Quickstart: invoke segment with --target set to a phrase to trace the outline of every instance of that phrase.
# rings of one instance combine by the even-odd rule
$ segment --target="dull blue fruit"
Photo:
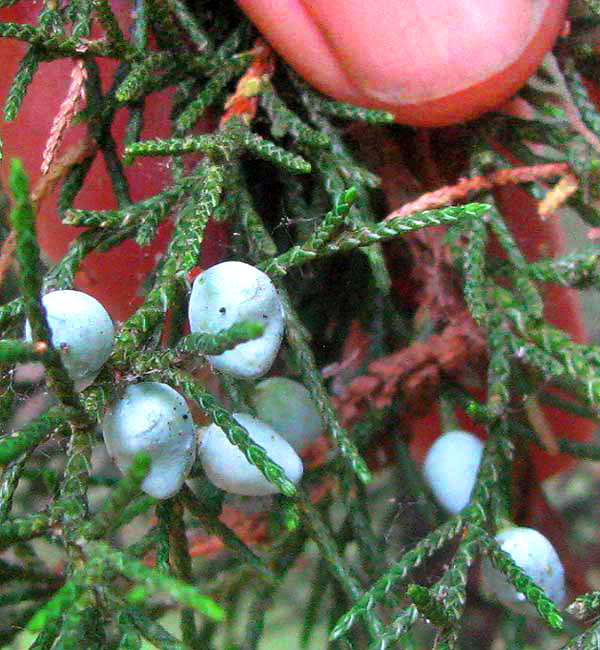
[[[152,462],[151,470],[141,486],[144,492],[158,499],[167,499],[178,492],[188,475],[196,456],[196,430],[191,414],[183,397],[168,385],[156,382],[143,382],[128,386],[122,397],[107,410],[102,425],[104,439],[108,452],[122,472],[126,472],[136,454],[142,452],[149,453]]]
[[[473,434],[461,430],[447,432],[438,438],[429,450],[426,456],[423,467],[424,477],[439,503],[451,514],[457,514],[468,504],[479,467],[483,450],[483,443]]]
[[[74,382],[77,390],[82,390],[92,383],[98,373],[111,354],[114,341],[114,325],[109,315],[100,302],[86,293],[72,290],[57,290],[49,293],[42,297],[42,303],[46,310],[48,324],[51,330],[52,344],[59,352],[66,370]],[[25,328],[25,337],[29,342],[32,336],[29,321]]]
[[[267,480],[257,467],[250,463],[238,447],[230,443],[226,435],[220,427],[213,423],[204,429],[198,451],[201,462],[208,479],[219,488],[231,493],[249,496],[261,496],[278,493],[278,488]],[[246,413],[236,413],[232,415],[236,421],[245,428],[253,441],[264,448],[270,458],[282,467],[288,479],[295,483],[300,481],[303,471],[302,461],[288,442],[267,424]]]
[[[193,284],[188,310],[191,331],[195,333],[215,334],[239,322],[248,321],[263,324],[264,332],[259,338],[243,343],[219,355],[207,356],[214,369],[242,378],[257,378],[268,372],[280,348],[284,330],[284,311],[275,287],[267,275],[253,266],[238,261],[230,261],[213,266],[197,276]]]
[[[503,550],[507,552],[521,569],[560,607],[564,605],[566,598],[564,569],[555,549],[546,537],[534,529],[522,527],[505,528],[494,537]],[[487,557],[482,563],[481,574],[483,590],[488,596],[516,612],[536,615],[535,607],[527,602],[524,594],[517,591],[502,573],[493,567]]]
[[[263,380],[257,384],[251,399],[258,418],[270,425],[298,452],[302,450],[325,432],[325,424],[308,390],[299,382],[283,377],[274,377]]]

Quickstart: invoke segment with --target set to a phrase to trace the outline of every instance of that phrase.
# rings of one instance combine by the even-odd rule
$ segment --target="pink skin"
[[[564,23],[567,0],[416,0],[236,0],[273,46],[301,75],[326,94],[340,100],[368,107],[388,109],[395,114],[399,122],[420,126],[441,126],[472,118],[492,108],[509,97],[531,76],[555,41]]]

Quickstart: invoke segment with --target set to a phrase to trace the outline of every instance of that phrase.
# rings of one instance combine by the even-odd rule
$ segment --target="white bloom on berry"
[[[259,469],[248,461],[240,449],[231,443],[221,428],[214,423],[204,429],[198,452],[205,472],[209,480],[220,489],[236,494],[250,496],[260,496],[278,493],[277,487],[266,479]],[[302,461],[288,442],[267,424],[246,413],[234,413],[233,418],[244,427],[253,441],[264,448],[270,459],[282,467],[288,479],[294,483],[298,483],[302,477],[303,469]]]
[[[49,293],[42,297],[42,303],[46,310],[47,321],[51,331],[52,344],[59,352],[66,370],[74,382],[77,390],[82,390],[92,382],[112,352],[114,340],[114,325],[109,315],[100,302],[86,293],[72,290],[57,290]],[[25,340],[32,341],[31,326],[27,321],[25,329]]]
[[[239,322],[246,321],[261,323],[264,327],[264,332],[259,338],[243,343],[219,355],[208,356],[209,362],[218,370],[243,378],[257,378],[268,372],[278,352],[282,340],[285,320],[283,307],[274,285],[266,274],[251,265],[235,261],[229,261],[214,266],[201,273],[194,281],[189,303],[189,316],[191,331],[195,333],[215,334]]]
[[[457,514],[468,504],[479,467],[483,450],[483,443],[473,434],[463,431],[452,431],[446,433],[438,438],[429,450],[425,459],[423,469],[425,479],[439,503],[451,514]]]
[[[564,569],[555,549],[546,537],[534,529],[522,527],[507,528],[498,533],[495,538],[503,550],[507,552],[521,569],[560,607],[564,605],[566,599]],[[503,574],[494,567],[486,557],[482,563],[481,575],[484,592],[507,607],[521,613],[535,614],[535,608],[526,602],[525,596],[514,588]]]
[[[257,384],[251,399],[259,419],[267,423],[281,435],[295,449],[298,453],[325,432],[325,424],[308,390],[299,382],[283,377],[274,377],[263,380]]]
[[[109,454],[122,472],[126,472],[136,454],[144,451],[150,455],[152,463],[150,472],[142,484],[142,490],[158,499],[169,498],[178,492],[190,471],[196,455],[196,430],[191,414],[183,397],[168,385],[156,382],[143,382],[128,386],[121,398],[106,411],[102,426],[105,443]]]

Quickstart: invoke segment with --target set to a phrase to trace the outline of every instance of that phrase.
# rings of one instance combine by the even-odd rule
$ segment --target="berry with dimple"
[[[425,459],[423,469],[425,479],[439,503],[452,514],[458,513],[468,504],[480,463],[484,444],[473,434],[463,431],[452,431],[446,433],[437,439],[428,452]]]
[[[566,599],[564,569],[555,549],[546,537],[534,529],[522,527],[512,527],[499,532],[495,538],[502,549],[508,553],[519,567],[560,607],[564,605]],[[526,601],[525,595],[516,590],[502,573],[493,567],[487,557],[482,564],[481,575],[484,592],[507,607],[521,613],[535,614],[535,608]]]
[[[266,479],[259,469],[248,461],[242,451],[230,442],[221,428],[214,423],[204,429],[198,452],[205,472],[210,481],[222,490],[236,494],[250,496],[260,496],[278,493],[277,487]],[[302,461],[288,442],[267,424],[246,413],[234,413],[233,418],[246,429],[251,439],[257,444],[264,448],[270,459],[282,467],[288,479],[294,483],[298,483],[302,477],[303,469]]]
[[[243,378],[257,378],[268,372],[278,352],[282,340],[284,328],[284,311],[275,287],[267,275],[255,267],[241,262],[229,261],[214,266],[201,273],[194,281],[189,303],[189,316],[191,331],[195,333],[215,334],[243,321],[257,322],[264,326],[264,333],[258,338],[241,344],[219,355],[207,356],[215,369]]]
[[[46,310],[46,316],[51,332],[53,346],[59,351],[64,365],[69,375],[73,380],[77,389],[82,390],[92,382],[112,352],[114,340],[114,325],[109,315],[100,302],[86,293],[70,290],[58,290],[46,294],[42,299],[42,303]],[[25,328],[25,337],[29,342],[32,337],[29,321]]]
[[[143,382],[128,386],[121,399],[112,405],[106,413],[102,424],[104,439],[108,452],[122,472],[126,472],[136,455],[141,452],[149,453],[152,462],[151,471],[142,484],[142,490],[159,500],[169,498],[178,492],[189,474],[196,455],[196,434],[194,422],[184,398],[168,385],[156,382]]]
[[[298,452],[306,447],[325,432],[325,424],[308,390],[299,382],[283,377],[272,377],[258,383],[251,398],[258,418],[270,425]]]

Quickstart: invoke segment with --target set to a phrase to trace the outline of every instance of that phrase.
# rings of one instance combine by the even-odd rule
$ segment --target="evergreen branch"
[[[415,605],[411,605],[402,611],[400,615],[389,625],[388,624],[379,638],[368,646],[368,650],[386,650],[392,644],[394,644],[416,623],[420,616],[419,611]]]
[[[158,521],[156,528],[157,535],[156,544],[156,562],[155,564],[156,570],[166,575],[171,573],[170,561],[171,549],[171,540],[169,530],[171,517],[172,505],[172,500],[165,500],[158,503],[156,509],[156,514]]]
[[[162,48],[169,49],[175,52],[184,51],[181,35],[173,19],[168,3],[157,0],[145,0],[147,4],[148,17],[155,33],[159,44]]]
[[[384,111],[363,108],[347,103],[334,101],[326,98],[319,94],[305,82],[294,72],[288,69],[290,77],[294,84],[299,90],[305,103],[315,111],[328,115],[344,119],[363,121],[373,124],[382,124],[392,123],[395,119],[392,113]]]
[[[404,217],[396,217],[389,221],[380,222],[370,226],[364,226],[358,229],[345,232],[331,242],[326,244],[319,253],[312,251],[305,251],[301,248],[295,251],[288,259],[284,259],[284,264],[280,264],[280,257],[262,265],[264,271],[272,275],[284,275],[292,267],[304,264],[316,258],[348,251],[377,242],[389,240],[403,234],[419,230],[426,227],[444,224],[452,224],[462,220],[481,218],[488,208],[486,204],[468,204],[464,206],[444,208]]]
[[[156,195],[126,206],[118,210],[107,210],[101,211],[77,209],[66,209],[64,223],[69,225],[104,228],[116,228],[128,226],[139,222],[143,222],[149,218],[158,223],[168,216],[173,205],[182,198],[184,194],[190,191],[193,186],[192,179],[186,178],[174,186],[168,188]]]
[[[529,603],[534,605],[542,618],[553,628],[559,630],[563,629],[563,619],[555,604],[548,597],[542,589],[516,564],[511,555],[503,550],[493,538],[486,536],[481,539],[484,548],[494,567],[505,575],[518,592],[523,593]]]
[[[298,316],[290,303],[287,293],[279,285],[279,294],[283,304],[286,315],[286,337],[300,365],[303,380],[320,412],[344,460],[364,484],[371,481],[371,475],[365,461],[360,455],[354,443],[340,424],[336,413],[318,368],[303,326]]]
[[[4,108],[4,118],[7,123],[15,119],[25,97],[28,88],[42,59],[41,50],[37,47],[31,46],[20,62],[19,67],[9,90]]]
[[[296,495],[296,487],[287,477],[283,469],[269,458],[264,448],[253,441],[244,427],[239,424],[228,411],[221,406],[213,396],[196,382],[182,375],[177,380],[185,394],[191,399],[195,400],[206,413],[210,416],[214,423],[222,429],[231,444],[239,448],[249,462],[256,467],[264,475],[266,479],[277,487],[280,492],[290,497]]]
[[[147,511],[151,508],[156,505],[156,499],[146,494],[141,494],[141,495],[129,502],[118,515],[116,521],[111,523],[111,528],[116,530],[129,523],[134,519]]]
[[[566,370],[562,363],[558,362],[554,357],[522,338],[511,334],[509,338],[511,349],[516,358],[536,368],[541,371],[546,379],[550,379],[556,377],[566,374]]]
[[[85,39],[89,38],[91,32],[92,12],[92,0],[77,0],[69,5],[70,14],[69,18],[72,24],[71,32],[71,36],[80,39]],[[52,14],[52,18],[48,22],[52,22],[55,26],[55,31],[63,36],[65,33],[65,22],[60,12],[55,9],[47,11],[48,14]],[[48,23],[46,28],[49,32],[52,28]],[[40,15],[39,23],[42,24],[42,19]]]
[[[337,416],[310,347],[306,331],[294,309],[284,286],[279,282],[278,290],[286,315],[286,333],[287,339],[299,362],[304,382],[324,419],[343,457],[352,469],[364,483],[368,483],[370,479],[370,472],[355,446],[339,423]],[[252,220],[252,233],[256,248],[255,257],[259,260],[268,257],[275,249],[274,243],[258,216],[252,208],[251,202],[246,193],[242,192],[242,203],[245,207],[248,218]],[[341,205],[348,203],[348,198],[340,198],[340,209],[342,213],[346,210]],[[259,265],[264,269],[269,265],[263,263]]]
[[[600,591],[596,591],[577,597],[567,608],[567,612],[576,618],[580,620],[586,619],[597,615],[600,610]]]
[[[95,607],[92,607],[90,591],[84,591],[81,595],[64,613],[62,619],[62,626],[55,646],[56,650],[77,650],[80,646],[82,638],[87,638],[90,634],[92,625],[97,625],[98,621],[97,617],[99,613]],[[96,640],[99,645],[102,642],[102,636],[96,628]]]
[[[153,70],[170,62],[170,55],[166,52],[154,52],[146,54],[139,60],[134,62],[125,78],[122,80],[115,93],[116,100],[123,103],[133,101],[141,97],[147,89],[146,87],[153,76]]]
[[[600,287],[600,253],[594,251],[575,253],[557,259],[541,260],[528,265],[527,272],[532,279],[539,282],[558,284],[562,286],[583,289]]]
[[[440,619],[441,627],[451,627],[455,628],[463,613],[466,600],[466,592],[469,570],[477,556],[481,545],[481,539],[486,533],[476,525],[470,525],[466,530],[455,553],[450,565],[436,585],[430,590],[435,602],[441,605],[445,616]],[[443,624],[443,618],[447,619],[447,623]],[[428,619],[437,625],[432,618]]]
[[[129,45],[119,26],[117,19],[113,12],[108,0],[92,0],[94,11],[107,36],[109,41],[116,52],[124,53],[128,49]]]
[[[177,154],[192,153],[217,153],[221,146],[215,135],[200,135],[198,136],[187,136],[184,138],[174,138],[166,140],[157,139],[131,143],[125,150],[125,158],[126,165],[130,163],[136,158],[142,156],[169,156]]]
[[[22,298],[18,297],[4,305],[0,306],[0,328],[5,329],[13,321],[22,316],[24,307]]]
[[[211,164],[207,166],[201,181],[201,189],[198,195],[193,197],[196,202],[195,208],[193,210],[193,217],[190,221],[190,227],[194,232],[203,231],[219,203],[223,188],[224,176],[224,168],[220,165]],[[196,236],[197,240],[202,238]]]
[[[317,255],[333,236],[335,232],[343,226],[344,222],[357,198],[357,189],[353,186],[339,196],[333,209],[326,214],[317,228],[303,244],[295,246],[273,260],[260,264],[259,268],[268,273],[275,268],[286,268],[292,265],[295,258],[313,254]]]
[[[543,325],[537,328],[529,328],[529,337],[545,352],[556,358],[563,366],[567,374],[575,380],[585,385],[587,397],[590,403],[595,406],[600,402],[600,365],[597,358],[597,348],[575,344],[570,337],[560,330],[548,325]]]
[[[48,516],[43,514],[32,514],[22,518],[15,518],[6,520],[0,524],[0,550],[3,550],[16,543],[26,541],[42,535],[46,533],[50,526],[50,521]]]
[[[204,229],[213,205],[218,201],[222,187],[222,168],[216,164],[208,168],[204,177],[201,181],[201,190],[197,205],[193,209],[181,211],[175,233],[166,253],[163,265],[144,304],[125,324],[115,344],[115,360],[119,363],[124,363],[127,358],[127,350],[131,351],[139,349],[145,339],[164,321],[167,310],[177,296],[179,283],[197,263],[200,255]]]
[[[318,110],[326,114],[339,118],[366,122],[372,124],[388,124],[393,123],[395,119],[392,113],[385,111],[363,108],[350,104],[323,99],[319,103]]]
[[[561,650],[597,650],[600,646],[600,630],[598,624],[594,624],[591,628],[580,634],[570,639],[568,643],[563,646]]]
[[[527,360],[541,369],[549,378],[566,374],[578,385],[583,387],[588,401],[595,408],[600,400],[600,359],[596,347],[577,344],[563,331],[544,323],[533,323],[520,311],[511,294],[497,286],[495,292],[497,299],[514,325],[524,342],[513,339],[512,346],[518,357]]]
[[[263,82],[261,86],[261,104],[269,115],[272,124],[271,131],[274,136],[278,136],[284,133],[291,133],[297,140],[300,143],[315,147],[323,148],[327,148],[331,146],[330,140],[326,134],[316,130],[306,124],[293,112],[285,105],[270,82]]]
[[[42,360],[45,352],[44,345],[40,346],[17,339],[4,339],[0,341],[0,367],[11,366],[17,363],[22,363]]]
[[[121,632],[121,636],[119,640],[118,650],[141,650],[142,642],[141,636],[138,630],[135,626],[131,618],[127,612],[121,611],[118,616],[118,625]]]
[[[192,128],[198,120],[202,117],[206,110],[211,104],[215,103],[230,81],[244,68],[245,60],[239,60],[216,72],[198,94],[196,98],[191,102],[187,106],[178,117],[175,124],[175,133],[180,134],[184,133]]]
[[[574,65],[566,65],[561,71],[566,87],[573,102],[585,126],[593,133],[597,140],[600,139],[600,114],[589,94],[581,76]]]
[[[126,612],[133,624],[139,631],[142,636],[153,645],[161,650],[189,650],[189,646],[185,645],[174,637],[158,623],[144,615],[138,610],[130,607]]]
[[[410,584],[407,588],[406,593],[422,617],[439,627],[445,627],[450,626],[454,621],[454,615],[446,609],[445,605],[437,600],[430,589],[416,584]]]
[[[487,229],[484,220],[475,219],[469,222],[469,241],[463,257],[463,265],[465,277],[464,284],[464,293],[466,302],[475,321],[480,326],[486,326],[488,319],[487,290],[485,278],[485,254],[487,239]]]
[[[0,481],[0,523],[6,520],[12,508],[14,494],[23,471],[28,454],[24,454],[21,458],[11,462],[2,473]]]
[[[170,10],[176,17],[181,26],[187,33],[194,43],[198,52],[211,52],[214,48],[210,37],[200,26],[196,18],[182,0],[167,0]]]
[[[191,559],[189,551],[188,542],[185,532],[185,525],[183,519],[183,509],[180,501],[176,500],[173,504],[169,526],[170,541],[172,552],[173,574],[182,581],[189,584],[193,583]],[[193,610],[186,608],[181,611],[181,627],[183,642],[192,647],[196,644],[196,629]]]
[[[223,620],[224,612],[220,606],[211,599],[201,594],[197,589],[174,578],[147,567],[137,560],[103,542],[89,542],[86,548],[89,556],[107,563],[112,569],[135,582],[169,594],[182,605],[188,606],[214,620]]]
[[[487,380],[488,384],[487,407],[490,415],[495,418],[500,417],[505,413],[510,400],[511,368],[510,361],[511,339],[502,318],[495,314],[490,320],[490,326],[488,340],[488,344],[490,355]]]
[[[148,454],[139,453],[134,458],[125,475],[113,489],[108,497],[100,507],[93,520],[83,526],[81,534],[89,539],[97,539],[106,536],[120,521],[121,512],[139,491],[141,486],[151,469],[151,460]]]
[[[60,188],[58,203],[58,208],[61,215],[68,209],[72,207],[76,197],[83,185],[86,176],[96,156],[95,148],[90,154],[86,156],[79,162],[71,166]]]
[[[36,27],[26,24],[7,22],[0,24],[0,38],[10,38],[26,42],[41,48],[55,57],[60,56],[64,57],[68,56],[75,57],[79,56],[83,48],[88,55],[103,57],[119,57],[119,53],[114,51],[113,45],[103,40],[87,40],[83,41],[78,38],[68,38],[61,34],[49,35],[47,31],[41,27]]]
[[[41,302],[42,279],[40,253],[36,238],[35,215],[29,192],[29,183],[21,161],[13,158],[9,181],[15,202],[11,217],[16,236],[16,256],[20,266],[19,283],[25,311],[31,327],[33,341],[41,343],[45,349],[43,360],[51,385],[64,406],[73,408],[76,416],[71,422],[74,427],[86,426],[88,423],[71,379],[64,368],[59,352],[53,347],[51,331],[47,323],[45,311]]]
[[[310,173],[311,169],[310,163],[300,156],[294,154],[282,148],[254,133],[247,129],[243,142],[246,149],[260,158],[273,162],[275,165],[280,166],[293,173],[305,174]]]
[[[214,335],[210,334],[195,333],[187,335],[180,340],[175,350],[175,354],[215,355],[219,355],[233,348],[242,343],[259,338],[264,333],[264,325],[261,323],[257,323],[246,321],[242,321]]]
[[[325,560],[332,575],[339,583],[345,594],[351,599],[357,599],[362,590],[360,585],[345,566],[343,559],[339,554],[333,537],[322,520],[317,510],[305,495],[299,494],[299,504],[304,516],[307,525]],[[381,622],[372,612],[367,610],[364,614],[365,622],[372,638],[377,639],[380,635],[383,627]]]
[[[326,560],[320,556],[315,570],[310,593],[306,607],[302,628],[300,643],[300,649],[305,650],[309,647],[312,634],[318,622],[318,613],[331,581],[331,577],[327,570]]]
[[[83,582],[79,576],[73,576],[69,581],[65,583],[43,607],[37,611],[35,615],[28,621],[27,629],[34,632],[39,631],[58,622],[60,618],[74,603],[81,594],[84,587]]]
[[[272,585],[278,582],[277,578],[260,557],[255,554],[235,533],[218,519],[218,513],[212,512],[207,508],[203,502],[194,495],[186,484],[178,495],[183,504],[193,517],[197,518],[206,532],[219,537],[226,547],[235,553],[238,559],[251,567],[265,580]]]
[[[533,318],[541,319],[543,315],[543,301],[537,289],[528,277],[528,265],[526,260],[501,215],[496,209],[492,208],[487,216],[491,228],[503,249],[506,253],[514,270],[513,274],[515,277],[515,288],[518,294],[522,299],[521,301]]]
[[[52,622],[45,626],[43,630],[39,634],[34,642],[30,647],[29,650],[50,650],[52,647],[59,633],[60,629],[58,622]]]
[[[448,541],[460,533],[464,526],[465,521],[462,516],[457,515],[430,533],[402,557],[387,573],[380,577],[372,587],[359,598],[348,612],[337,622],[330,635],[331,640],[337,639],[346,633],[354,624],[358,617],[362,616],[387,596],[397,582],[406,579],[410,571],[419,566],[430,557]]]

